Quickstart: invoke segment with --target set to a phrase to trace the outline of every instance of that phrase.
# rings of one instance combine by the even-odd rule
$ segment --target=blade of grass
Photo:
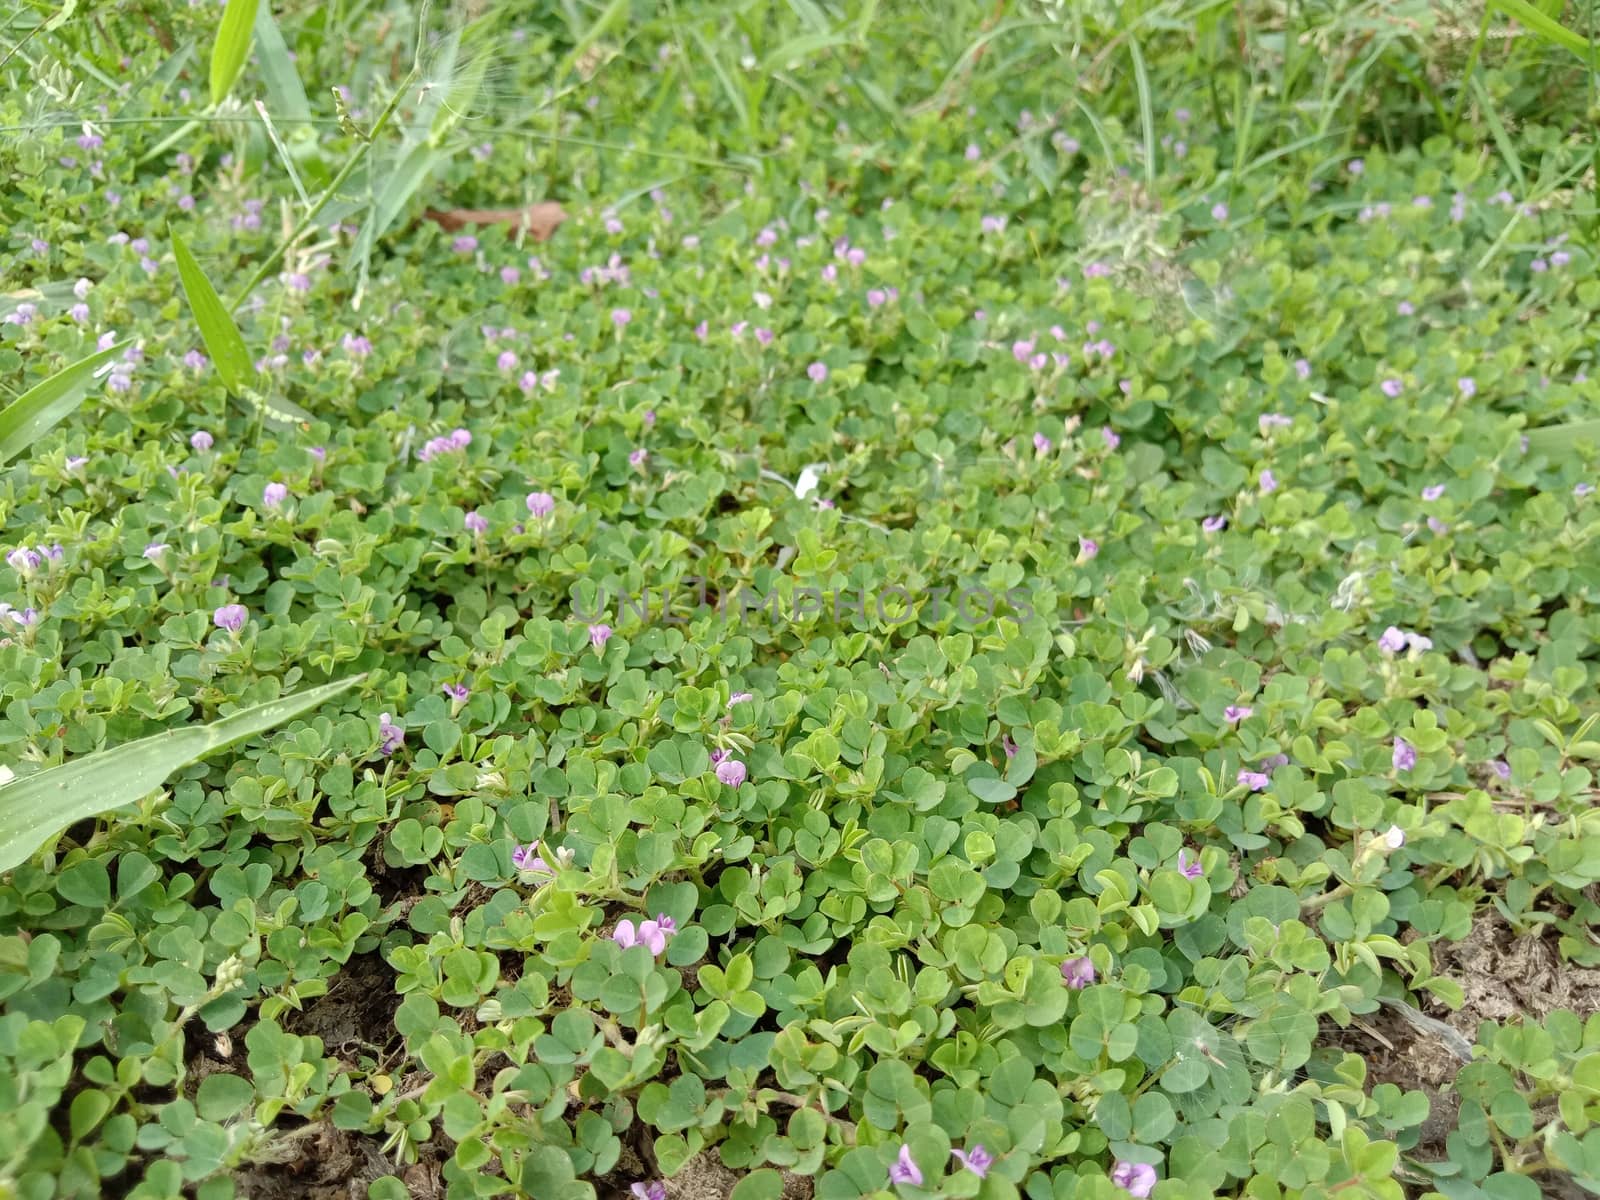
[[[1484,118],[1500,153],[1517,184],[1519,193],[1526,196],[1527,186],[1524,170],[1513,139],[1509,135],[1495,107],[1494,102],[1484,86],[1480,77],[1473,75],[1470,80],[1470,88],[1477,95]]]
[[[1564,457],[1578,453],[1578,442],[1600,440],[1600,419],[1592,419],[1539,428],[1528,431],[1527,436],[1530,450],[1537,450],[1553,457]]]
[[[236,324],[180,235],[169,229],[182,285],[204,342],[222,381],[230,393],[241,399],[255,373],[249,352]]]
[[[279,120],[287,124],[303,124],[312,121],[312,113],[304,87],[281,32],[272,14],[269,4],[262,3],[257,11],[254,28],[258,63],[269,103]]]
[[[289,247],[295,244],[358,168],[368,160],[373,142],[392,119],[417,74],[414,68],[400,84],[357,152],[351,155],[329,183],[319,198],[303,216],[294,229],[280,242],[228,304],[228,312],[236,310],[282,259]]]
[[[283,165],[302,203],[309,206],[311,202],[287,147],[275,128],[266,105],[261,100],[256,100],[254,106],[265,127],[267,134]]]
[[[241,72],[249,52],[257,8],[259,0],[228,0],[212,50],[209,72],[210,99],[213,106],[218,105],[226,96]]]
[[[1591,51],[1591,41],[1574,31],[1567,28],[1526,0],[1489,0],[1489,7],[1499,10],[1548,42],[1562,46],[1588,59]]]
[[[562,79],[573,70],[586,51],[609,32],[610,28],[629,10],[631,0],[612,0],[606,8],[578,39],[556,73],[557,80]]]
[[[120,355],[129,344],[126,340],[103,351],[97,352],[75,362],[25,392],[0,412],[0,463],[6,462],[24,451],[78,407],[84,397],[88,383],[98,369]]]
[[[1153,191],[1155,186],[1156,166],[1156,136],[1152,94],[1146,65],[1137,40],[1130,37],[1128,44],[1134,70],[1144,149],[1146,186]]]
[[[366,675],[357,675],[242,710],[209,723],[166,731],[140,740],[88,754],[0,788],[0,874],[26,862],[49,838],[76,822],[137,802],[162,786],[171,774],[216,752],[263,733],[312,710],[362,681]]]

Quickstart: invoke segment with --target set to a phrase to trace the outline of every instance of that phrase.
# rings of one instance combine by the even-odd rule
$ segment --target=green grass
[[[0,812],[0,1197],[505,1196],[1113,1200],[1120,1195],[1510,1200],[1600,1186],[1597,706],[1595,86],[1584,10],[1327,1],[896,5],[757,0],[421,6],[337,3],[30,7],[2,18],[0,410]],[[444,231],[423,210],[516,209],[553,199],[567,214],[546,243],[505,224]],[[117,773],[167,743],[194,751]]]

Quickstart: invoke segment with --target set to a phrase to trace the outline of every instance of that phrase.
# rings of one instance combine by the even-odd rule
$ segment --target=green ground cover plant
[[[0,265],[0,1197],[270,1197],[827,1200],[1491,1198],[1600,1192],[1600,814],[1595,810],[1597,505],[1595,97],[1586,14],[1554,5],[1185,4],[486,3],[23,4],[0,25]]]

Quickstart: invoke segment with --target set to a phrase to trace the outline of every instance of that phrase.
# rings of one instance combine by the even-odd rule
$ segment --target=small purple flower
[[[924,1177],[914,1160],[908,1145],[902,1144],[895,1162],[889,1167],[888,1176],[891,1183],[921,1186],[924,1181]]]
[[[1396,398],[1400,396],[1403,390],[1403,384],[1401,380],[1393,378],[1387,378],[1380,382],[1380,390],[1389,398]]]
[[[75,304],[69,308],[68,313],[69,317],[77,324],[83,324],[87,322],[90,316],[90,310],[88,305],[80,302]]]
[[[145,547],[142,553],[142,557],[159,565],[163,559],[166,551],[170,548],[167,543],[151,542]]]
[[[1116,450],[1120,444],[1122,437],[1108,426],[1101,430],[1103,440],[1108,450]]]
[[[1226,722],[1230,724],[1236,724],[1250,717],[1253,713],[1253,707],[1241,705],[1231,705],[1226,707],[1223,714]]]
[[[278,482],[267,483],[263,490],[262,501],[263,506],[269,509],[276,509],[288,496],[288,489],[286,485]]]
[[[1060,972],[1067,987],[1074,990],[1080,990],[1093,984],[1097,977],[1094,964],[1087,955],[1065,959],[1060,966]]]
[[[981,148],[975,143],[969,143],[966,148],[964,154],[967,161],[971,162],[980,160],[981,154]]]
[[[1301,358],[1294,363],[1294,368],[1299,379],[1303,381],[1310,379],[1312,371],[1311,365],[1308,360]]]
[[[609,625],[602,623],[589,624],[587,631],[591,646],[597,652],[602,652],[607,642],[613,635],[613,629]]]
[[[1494,760],[1490,765],[1494,772],[1503,781],[1511,780],[1512,770],[1508,762],[1504,760]]]
[[[386,757],[391,756],[403,746],[405,737],[404,729],[393,722],[389,713],[385,712],[380,714],[379,725],[379,752]]]
[[[1407,640],[1406,633],[1391,624],[1383,633],[1378,640],[1379,649],[1388,654],[1395,654],[1404,649]]]
[[[714,767],[719,764],[730,756],[731,751],[722,748],[718,748],[711,751],[709,756],[710,764]]]
[[[1363,174],[1365,167],[1364,160],[1360,158],[1356,158],[1349,161],[1346,166],[1346,170],[1350,175],[1358,177]]]
[[[625,918],[619,921],[612,934],[612,940],[625,949],[638,945],[646,946],[654,957],[658,957],[664,952],[668,936],[675,931],[675,923],[664,915],[655,920],[641,920],[636,927],[631,918]]]
[[[521,274],[520,270],[514,266],[505,266],[501,268],[499,273],[502,283],[507,286],[514,286],[520,282]]]
[[[1118,1161],[1111,1174],[1111,1182],[1137,1200],[1147,1200],[1157,1181],[1157,1174],[1154,1167],[1147,1164]]]
[[[969,1152],[954,1148],[951,1152],[953,1157],[966,1169],[981,1179],[985,1178],[995,1160],[982,1144],[976,1144]]]
[[[630,466],[637,468],[642,468],[645,464],[648,458],[648,452],[645,448],[641,447],[630,452],[628,459]]]
[[[1096,557],[1100,550],[1099,543],[1093,539],[1080,535],[1080,547],[1077,559],[1079,563],[1086,562]]]
[[[744,764],[732,758],[727,758],[717,764],[715,768],[715,776],[722,784],[734,788],[740,787],[747,780],[747,770]]]
[[[1262,791],[1270,785],[1271,780],[1269,774],[1241,769],[1238,773],[1238,782],[1254,792]]]
[[[463,522],[464,527],[467,531],[476,535],[480,535],[488,531],[489,525],[488,520],[476,510],[471,510],[464,515]]]
[[[1535,273],[1544,273],[1548,268],[1547,262],[1542,258],[1535,258],[1530,263],[1530,270]]]
[[[39,552],[26,546],[21,546],[8,553],[6,557],[7,563],[21,574],[26,575],[30,574],[41,566],[43,562],[43,558]]]
[[[1435,517],[1429,516],[1426,523],[1428,527],[1435,535],[1442,536],[1448,532],[1449,528],[1446,524]]]
[[[1595,490],[1595,486],[1587,482],[1580,482],[1574,486],[1573,495],[1580,498],[1592,494]]]
[[[235,604],[221,606],[216,609],[213,615],[213,622],[216,627],[231,633],[236,633],[242,628],[248,618],[248,611],[243,605]]]
[[[737,705],[750,701],[754,698],[753,693],[747,692],[735,692],[730,697],[727,703],[726,707],[730,709]]]
[[[629,324],[633,318],[630,310],[623,308],[617,308],[612,310],[611,315],[611,320],[614,326],[619,330]]]
[[[88,456],[69,456],[65,461],[66,469],[71,472],[79,472],[89,461]]]
[[[990,233],[999,234],[1004,232],[1009,219],[1003,215],[999,216],[986,215],[981,218],[980,227],[983,233]]]
[[[1474,379],[1470,377],[1463,377],[1458,379],[1457,384],[1458,390],[1462,396],[1469,398],[1475,396],[1477,389],[1476,384]]]
[[[822,383],[828,378],[829,370],[825,363],[816,360],[807,367],[807,376],[815,383]]]
[[[1202,522],[1202,528],[1207,533],[1214,533],[1223,530],[1227,524],[1227,517],[1220,515],[1206,517]]]
[[[1002,737],[1002,749],[1007,759],[1014,758],[1018,752],[1017,745],[1008,733]]]
[[[887,303],[887,293],[880,289],[869,289],[866,294],[866,297],[869,307],[875,309],[882,306]]]
[[[1189,852],[1186,848],[1179,851],[1177,863],[1178,870],[1185,878],[1193,880],[1203,878],[1205,873],[1202,865],[1198,856],[1190,857]]]
[[[503,373],[508,373],[516,369],[518,365],[518,357],[512,350],[501,351],[497,358],[497,369]]]
[[[648,1183],[640,1182],[633,1183],[630,1188],[630,1195],[636,1200],[667,1200],[667,1196],[664,1183],[659,1181],[653,1181]]]
[[[204,369],[208,362],[206,356],[198,350],[190,349],[183,357],[183,364],[188,368],[197,372]]]
[[[1430,502],[1438,500],[1445,493],[1445,485],[1439,484],[1424,487],[1421,492],[1421,498],[1426,502]]]
[[[1409,771],[1416,765],[1417,757],[1415,748],[1404,739],[1396,737],[1394,741],[1392,753],[1392,766],[1395,771]]]
[[[446,683],[442,685],[442,690],[447,697],[458,703],[463,703],[470,698],[470,688],[464,683]]]
[[[462,235],[455,238],[452,243],[452,250],[458,254],[471,254],[478,248],[478,240],[473,235]]]
[[[1551,264],[1556,267],[1564,267],[1569,263],[1571,257],[1569,252],[1562,250],[1558,250],[1551,254],[1550,259]]]
[[[1035,433],[1033,436],[1033,444],[1037,453],[1042,456],[1050,453],[1053,445],[1050,439],[1042,433]]]
[[[550,493],[538,491],[527,494],[526,503],[529,512],[536,518],[542,519],[551,515],[555,507],[555,498]]]
[[[527,844],[518,844],[514,846],[511,856],[512,867],[520,872],[553,873],[548,865],[538,853],[538,841],[534,840]]]
[[[1271,468],[1265,468],[1260,472],[1259,483],[1259,488],[1262,494],[1270,494],[1278,488],[1278,482]]]
[[[1218,222],[1224,222],[1228,219],[1229,213],[1227,205],[1219,202],[1212,207],[1211,211],[1211,215],[1214,220]]]

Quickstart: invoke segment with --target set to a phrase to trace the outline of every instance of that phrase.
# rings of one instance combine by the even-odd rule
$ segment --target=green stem
[[[1485,4],[1479,31],[1470,52],[1464,68],[1457,100],[1447,132],[1453,136],[1461,121],[1470,89],[1470,84],[1486,40],[1490,19],[1490,6]]]
[[[311,226],[317,217],[364,159],[368,157],[377,138],[390,121],[407,93],[416,73],[414,67],[401,83],[393,96],[372,127],[362,148],[348,160],[292,231],[261,264],[228,306],[230,312],[238,309],[267,275],[277,266],[289,249]]]
[[[1350,884],[1344,883],[1324,893],[1309,897],[1301,902],[1301,911],[1315,911],[1334,901],[1350,894],[1353,890]]]

